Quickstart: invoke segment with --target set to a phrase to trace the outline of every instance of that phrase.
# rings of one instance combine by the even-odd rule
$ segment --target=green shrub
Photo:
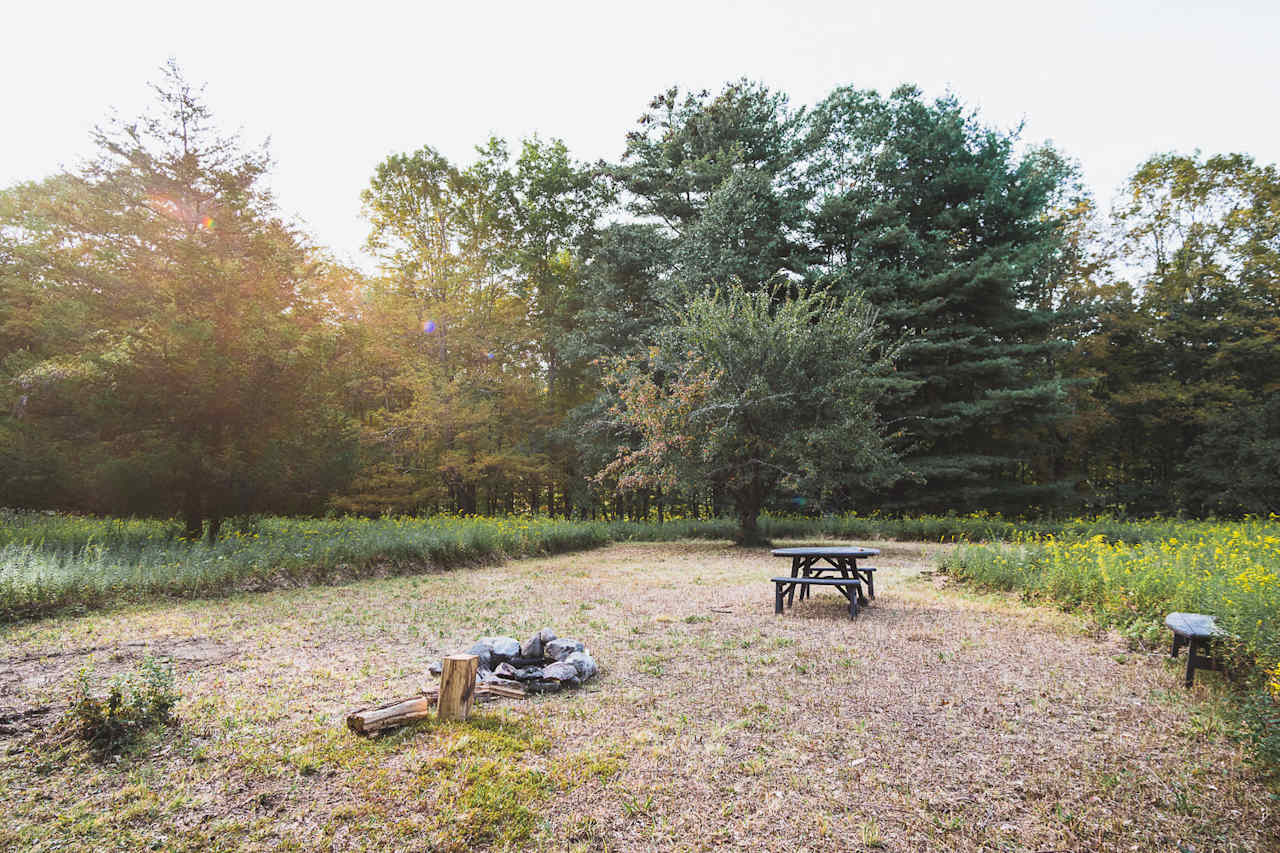
[[[1276,769],[1280,771],[1280,697],[1272,690],[1264,687],[1247,693],[1240,704],[1240,717],[1246,742],[1259,762]]]
[[[79,671],[68,716],[73,732],[96,749],[106,751],[122,747],[153,726],[172,722],[172,710],[181,697],[174,684],[174,676],[171,665],[148,656],[141,663],[137,671],[116,676],[110,683],[105,697],[92,693],[92,670],[87,667]]]

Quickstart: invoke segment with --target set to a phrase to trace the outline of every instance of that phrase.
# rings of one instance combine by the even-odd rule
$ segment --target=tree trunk
[[[204,516],[203,503],[200,493],[193,488],[189,488],[184,498],[182,513],[185,529],[184,538],[193,541],[197,541],[203,538],[204,530]]]
[[[750,509],[739,507],[738,512],[739,527],[736,538],[737,544],[749,546],[768,544],[761,536],[758,528],[758,509]]]
[[[739,529],[736,538],[737,544],[745,546],[754,546],[769,545],[768,540],[762,536],[758,528],[758,518],[763,504],[764,488],[757,478],[752,480],[748,487],[734,495],[735,509],[738,517]]]

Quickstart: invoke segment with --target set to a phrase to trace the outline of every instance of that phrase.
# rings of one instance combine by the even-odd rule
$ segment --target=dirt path
[[[442,800],[425,789],[438,743],[414,731],[381,743],[357,740],[339,728],[343,713],[363,703],[415,691],[426,662],[485,633],[528,634],[546,624],[586,641],[604,670],[589,690],[509,705],[506,717],[534,728],[549,746],[521,759],[534,769],[599,766],[538,803],[528,844],[549,849],[963,850],[1280,850],[1276,800],[1226,737],[1211,689],[1184,691],[1160,652],[1136,655],[1112,638],[1090,636],[1075,619],[1001,598],[967,595],[917,573],[932,568],[937,547],[881,542],[876,603],[852,622],[840,596],[828,589],[777,618],[766,578],[785,569],[783,561],[713,543],[634,545],[473,570],[134,609],[8,629],[0,659],[0,715],[60,706],[66,679],[87,660],[107,674],[150,652],[172,657],[185,697],[179,741],[117,761],[50,766],[23,718],[0,730],[0,789],[13,812],[0,846],[99,848],[104,838],[160,841],[160,846],[350,849],[425,849]],[[122,824],[116,814],[132,802],[138,813]]]

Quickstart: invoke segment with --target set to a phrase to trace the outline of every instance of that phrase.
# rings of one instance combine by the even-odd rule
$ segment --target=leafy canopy
[[[720,486],[735,504],[743,542],[756,540],[756,520],[766,500],[782,488],[812,491],[856,477],[867,483],[880,482],[893,468],[873,403],[897,348],[884,342],[875,312],[859,295],[838,297],[806,287],[790,294],[786,284],[752,290],[735,285],[696,295],[674,310],[647,355],[620,361],[610,379],[618,399],[613,415],[640,436],[638,446],[622,448],[600,477],[616,479],[620,488],[659,487],[673,490]]]

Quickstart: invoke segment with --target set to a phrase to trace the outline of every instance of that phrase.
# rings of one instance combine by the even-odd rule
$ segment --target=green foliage
[[[674,314],[645,359],[622,360],[612,380],[618,402],[615,412],[622,424],[640,434],[639,447],[624,450],[599,476],[616,479],[619,489],[720,487],[732,500],[740,523],[739,540],[758,541],[757,519],[767,499],[781,486],[814,491],[858,477],[866,481],[883,479],[892,462],[883,445],[875,409],[876,379],[888,370],[894,350],[881,339],[873,311],[857,298],[837,299],[805,288],[790,296],[786,286],[753,292],[737,286],[692,298]]]
[[[1275,387],[1280,361],[1280,172],[1242,155],[1204,157],[1169,154],[1153,157],[1136,170],[1114,222],[1113,266],[1096,274],[1122,283],[1111,288],[1097,285],[1096,328],[1079,342],[1071,367],[1095,378],[1077,426],[1078,453],[1098,502],[1138,513],[1179,511],[1197,514],[1270,513],[1280,508],[1280,455],[1280,398]]]
[[[0,622],[165,596],[202,597],[302,583],[337,582],[371,574],[408,573],[536,554],[552,554],[601,546],[616,541],[730,540],[739,534],[739,521],[727,518],[592,522],[519,517],[498,518],[412,517],[304,519],[259,517],[229,520],[218,540],[187,541],[177,520],[98,519],[49,513],[0,511]],[[758,532],[765,538],[858,540],[891,539],[944,542],[1008,540],[1028,532],[1074,538],[1100,536],[1113,543],[1150,541],[1175,535],[1186,524],[1170,521],[1134,523],[1105,518],[1026,522],[987,515],[896,517],[850,515],[817,517],[763,515]]]
[[[120,748],[154,726],[172,721],[172,710],[181,697],[174,684],[172,665],[147,656],[136,671],[119,675],[112,679],[105,696],[95,695],[91,668],[85,668],[79,671],[67,718],[76,735],[98,751],[105,752]]]
[[[1242,698],[1239,710],[1240,718],[1246,741],[1259,762],[1274,769],[1280,769],[1280,680],[1253,690]]]
[[[889,495],[863,490],[859,504],[926,511],[991,509],[1020,512],[1053,504],[1061,486],[1051,472],[1034,470],[1052,426],[1067,415],[1065,390],[1052,362],[1065,345],[1056,338],[1057,308],[1045,296],[1052,284],[1053,259],[1063,246],[1063,219],[1053,208],[1069,178],[1069,169],[1049,148],[1015,157],[1016,134],[985,128],[951,95],[931,102],[909,85],[883,98],[876,92],[839,88],[808,117],[812,155],[804,165],[815,195],[811,229],[821,260],[809,273],[837,289],[861,290],[892,334],[910,333],[881,410],[886,421],[897,425],[896,442],[913,477],[903,478]]]
[[[795,180],[802,114],[789,110],[786,96],[744,79],[729,84],[714,98],[708,91],[682,94],[674,87],[656,96],[627,139],[626,153],[612,172],[629,194],[631,212],[662,225],[673,239],[674,275],[688,289],[739,280],[752,286],[762,287],[781,271],[801,272],[806,254],[796,239],[807,199],[805,188]]]
[[[988,127],[954,95],[931,100],[909,85],[887,94],[840,87],[807,112],[762,84],[738,79],[717,92],[665,90],[647,104],[617,164],[577,162],[560,139],[489,140],[463,165],[428,146],[386,158],[361,196],[380,273],[371,277],[333,264],[280,216],[265,186],[269,156],[217,132],[207,105],[170,63],[150,113],[96,130],[99,158],[78,171],[0,191],[0,505],[183,517],[188,537],[216,533],[222,518],[241,513],[531,513],[611,519],[680,513],[720,516],[745,503],[733,470],[685,478],[594,476],[619,456],[644,456],[645,429],[612,414],[607,365],[622,357],[640,366],[666,344],[663,323],[714,287],[770,290],[775,304],[800,284],[870,304],[890,338],[904,341],[894,371],[872,382],[875,414],[904,465],[893,483],[835,453],[834,478],[788,462],[763,488],[765,508],[907,513],[1092,511],[1236,516],[1280,510],[1280,172],[1245,155],[1158,154],[1138,167],[1108,223],[1078,186],[1078,169],[1050,146],[1021,146],[1017,132]],[[658,386],[681,373],[664,364]]]
[[[483,502],[490,511],[514,511],[517,502],[536,506],[543,483],[582,479],[582,472],[570,472],[572,455],[556,443],[551,429],[566,411],[592,395],[569,340],[579,300],[580,264],[575,251],[590,235],[607,193],[591,169],[572,160],[561,141],[526,140],[514,162],[502,140],[490,140],[472,165],[461,170],[431,148],[393,156],[380,164],[363,199],[373,227],[368,245],[379,255],[385,277],[370,283],[362,325],[370,357],[356,400],[364,425],[365,472],[335,504],[340,511],[401,512],[444,506],[474,514]]]
[[[114,121],[94,133],[100,157],[81,171],[15,190],[0,208],[0,277],[6,290],[6,325],[23,351],[2,354],[5,383],[16,398],[0,418],[0,438],[12,449],[38,448],[37,458],[65,458],[49,472],[56,483],[37,484],[24,466],[0,473],[0,491],[29,504],[44,501],[83,509],[183,515],[190,535],[200,535],[207,518],[215,531],[222,517],[241,511],[317,511],[332,488],[348,477],[353,459],[350,431],[336,394],[343,375],[335,365],[346,344],[338,302],[329,290],[329,269],[276,214],[261,181],[270,163],[264,150],[243,150],[237,139],[218,136],[206,105],[170,63],[153,113],[131,122]],[[9,310],[12,282],[20,282],[21,317]]]

